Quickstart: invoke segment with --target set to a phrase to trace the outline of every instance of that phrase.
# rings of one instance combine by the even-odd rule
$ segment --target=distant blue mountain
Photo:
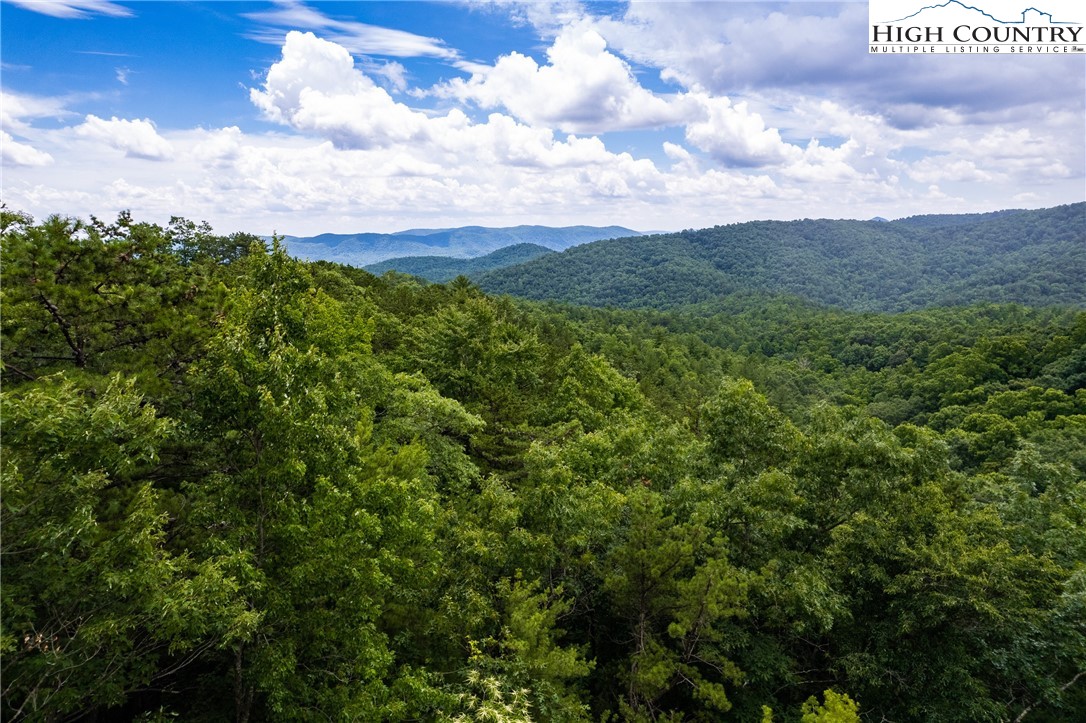
[[[465,259],[479,257],[509,246],[520,244],[533,244],[557,251],[598,240],[643,235],[636,231],[619,226],[597,227],[586,226],[554,227],[524,225],[504,228],[488,228],[475,226],[441,229],[412,229],[394,233],[325,234],[309,237],[285,236],[282,241],[291,255],[308,260],[326,260],[360,267],[399,257],[438,256]]]

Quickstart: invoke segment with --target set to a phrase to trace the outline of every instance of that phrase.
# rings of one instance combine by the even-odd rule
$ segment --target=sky
[[[54,214],[108,219],[127,208],[137,220],[166,223],[172,215],[211,223],[216,231],[298,235],[393,231],[418,227],[613,224],[644,231],[698,228],[754,219],[863,218],[1047,207],[1086,200],[1086,55],[868,55],[868,2],[614,2],[473,0],[436,2],[128,2],[121,0],[3,0],[0,4],[0,189],[5,206],[41,218]]]

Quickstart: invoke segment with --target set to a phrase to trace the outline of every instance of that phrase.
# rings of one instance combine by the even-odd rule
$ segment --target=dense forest
[[[904,311],[931,307],[1013,302],[1032,305],[1084,304],[1086,271],[1086,202],[1048,209],[987,214],[918,216],[891,222],[818,220],[784,222],[758,221],[678,233],[602,241],[584,245],[522,265],[488,272],[477,279],[482,289],[494,293],[599,306],[666,309],[707,302],[736,293],[787,294],[820,304],[858,311]]]
[[[456,258],[445,256],[412,256],[396,258],[365,266],[366,270],[377,275],[392,271],[419,277],[429,281],[443,283],[454,279],[459,276],[472,277],[496,269],[517,265],[554,252],[550,249],[537,244],[519,243],[473,258]]]
[[[780,270],[750,262],[753,285],[726,296],[690,275],[681,313],[654,292],[625,309],[601,309],[490,296],[463,277],[444,285],[288,256],[280,245],[175,218],[167,227],[134,221],[2,215],[2,603],[0,715],[4,720],[773,721],[1069,721],[1086,709],[1086,322],[1082,278],[1066,277],[1082,259],[1082,205],[954,223],[869,224],[908,241],[924,238],[963,263],[961,276],[898,289],[900,304],[874,278],[841,298],[866,313],[827,308],[780,292],[772,276],[803,285],[833,273],[793,255]],[[990,303],[889,314],[872,310],[961,300],[1019,300],[1016,281],[997,299],[999,260],[1030,265],[1028,280],[1064,307]],[[723,232],[712,229],[642,242],[696,272],[687,251]],[[522,266],[550,290],[579,277],[566,265],[555,278],[538,275],[575,251]],[[994,260],[954,246],[967,236],[1001,251]],[[627,264],[601,265],[600,302]],[[1054,240],[1039,257],[1026,242],[1035,233]],[[1004,222],[1019,243],[983,230]]]

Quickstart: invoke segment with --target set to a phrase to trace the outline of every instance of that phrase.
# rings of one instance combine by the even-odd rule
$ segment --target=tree
[[[728,657],[728,627],[732,619],[745,616],[746,582],[743,575],[729,564],[722,539],[714,537],[698,519],[683,523],[664,512],[659,495],[645,488],[633,488],[628,495],[628,527],[610,554],[604,588],[610,595],[627,657],[616,664],[623,687],[618,708],[631,720],[651,720],[683,710],[696,719],[709,719],[731,709],[726,686],[742,681],[742,670]]]
[[[709,442],[709,452],[715,460],[732,464],[742,471],[753,472],[786,464],[799,442],[798,431],[788,419],[770,406],[765,397],[756,392],[752,383],[746,380],[726,379],[721,385],[719,393],[702,408],[703,426]]]
[[[400,717],[406,704],[395,700],[389,688],[400,675],[381,617],[398,597],[407,598],[433,563],[433,493],[426,471],[426,453],[420,445],[375,442],[375,406],[393,384],[391,375],[372,359],[368,346],[369,322],[313,287],[305,268],[276,247],[270,254],[255,253],[245,261],[243,287],[235,291],[231,311],[194,372],[196,415],[193,432],[203,441],[206,475],[186,490],[195,505],[191,523],[203,532],[202,554],[210,559],[231,554],[245,599],[260,621],[251,634],[233,645],[231,660],[222,662],[234,680],[233,702],[237,721],[270,716],[301,721],[334,714],[369,719]]]
[[[202,263],[186,263],[185,244],[153,224],[137,223],[125,212],[111,225],[95,219],[88,222],[55,216],[36,226],[27,218],[3,212],[3,352],[5,381],[9,384],[33,379],[42,374],[61,369],[102,373],[117,371],[139,376],[146,389],[165,394],[163,383],[175,379],[197,354],[223,297],[213,279],[222,255],[202,254]],[[202,244],[210,245],[221,240],[204,232]],[[236,259],[241,253],[235,249],[227,255]]]
[[[3,395],[4,442],[3,471],[3,631],[0,644],[3,654],[3,718],[51,719],[121,704],[135,690],[170,691],[175,675],[206,653],[247,637],[259,618],[246,607],[225,558],[201,561],[171,551],[167,542],[169,523],[163,494],[152,486],[159,448],[177,430],[174,420],[158,418],[129,381],[115,375],[96,390],[81,390],[62,376],[48,377]]]
[[[845,694],[839,694],[831,690],[825,690],[824,695],[824,703],[820,703],[813,696],[806,701],[802,708],[802,723],[860,723],[859,706]]]

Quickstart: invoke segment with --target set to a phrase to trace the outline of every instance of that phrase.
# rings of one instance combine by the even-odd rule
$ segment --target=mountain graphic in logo
[[[1069,25],[1078,23],[1061,22],[1054,19],[1052,14],[1034,7],[1023,8],[1017,19],[1006,19],[997,17],[978,7],[964,3],[960,0],[948,0],[940,4],[926,6],[907,16],[886,23],[901,23],[925,13],[932,20],[946,22],[947,12],[964,21],[971,21],[976,22],[982,16],[990,21],[1006,25]]]

